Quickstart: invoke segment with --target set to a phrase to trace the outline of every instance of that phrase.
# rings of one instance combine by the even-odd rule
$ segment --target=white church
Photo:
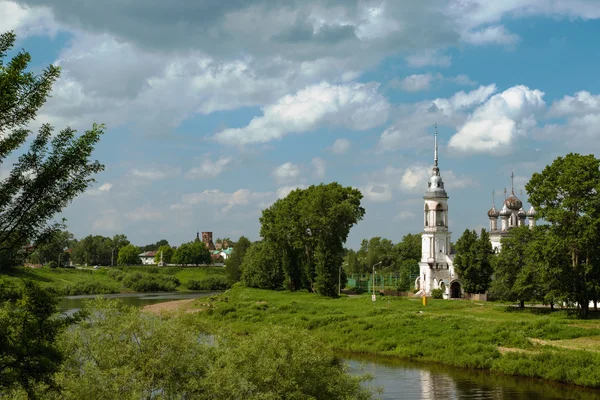
[[[444,298],[463,298],[464,290],[459,276],[455,272],[453,262],[454,256],[451,251],[451,233],[448,228],[448,196],[439,170],[438,163],[437,128],[436,127],[435,138],[434,164],[424,197],[424,230],[422,234],[422,251],[420,263],[420,274],[415,281],[415,286],[418,290],[415,297],[430,296],[433,289],[442,289]],[[535,227],[536,212],[532,206],[528,212],[524,212],[522,201],[516,197],[512,183],[512,194],[506,199],[500,212],[496,210],[493,199],[491,209],[487,212],[490,220],[490,240],[495,251],[501,251],[501,239],[509,234],[511,228],[527,224],[524,219],[528,218],[529,228]],[[498,216],[501,220],[501,228],[497,228]],[[514,174],[511,177],[514,183]]]

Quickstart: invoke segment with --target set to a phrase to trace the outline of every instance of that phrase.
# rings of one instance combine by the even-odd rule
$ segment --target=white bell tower
[[[421,295],[430,295],[432,289],[443,289],[446,297],[452,297],[450,291],[450,285],[455,278],[452,264],[450,242],[451,233],[448,229],[448,198],[438,165],[437,124],[435,130],[434,155],[434,164],[432,172],[424,198],[424,230],[422,234],[422,254],[420,262],[420,275],[418,282]]]

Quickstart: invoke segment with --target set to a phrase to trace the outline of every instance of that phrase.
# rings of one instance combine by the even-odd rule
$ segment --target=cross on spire
[[[513,196],[514,194],[514,174],[511,170],[511,185],[512,189],[511,189]]]
[[[434,165],[437,169],[438,165],[438,154],[437,135],[438,135],[437,128],[437,121],[434,126],[435,126],[435,133],[434,138],[435,136],[434,143],[435,148],[434,153]]]
[[[506,199],[507,189],[505,188],[504,187],[504,191],[505,201]]]
[[[494,208],[495,206],[495,190],[492,190],[492,202]]]

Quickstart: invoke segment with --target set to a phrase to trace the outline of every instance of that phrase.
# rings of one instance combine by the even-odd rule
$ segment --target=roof
[[[139,257],[155,257],[158,252],[156,251],[149,251],[139,254]]]
[[[233,251],[233,249],[234,248],[230,247],[224,250],[222,250],[222,252],[228,255],[231,255]]]

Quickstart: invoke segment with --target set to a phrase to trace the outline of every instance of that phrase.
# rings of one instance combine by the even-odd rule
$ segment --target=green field
[[[195,300],[195,307],[204,311],[195,314],[216,331],[227,329],[240,334],[250,333],[265,325],[282,325],[310,331],[336,351],[384,356],[427,362],[434,362],[452,366],[493,371],[497,373],[540,378],[592,387],[600,387],[600,323],[599,319],[579,320],[567,310],[551,312],[547,309],[527,309],[522,311],[502,304],[464,301],[432,300],[424,307],[418,299],[391,297],[379,297],[374,308],[370,296],[346,297],[331,299],[307,293],[278,292],[243,288],[236,288],[214,297]]]
[[[181,291],[187,291],[186,284],[190,279],[201,281],[209,277],[225,277],[225,270],[221,267],[188,267],[184,268],[176,267],[135,266],[119,268],[84,269],[58,268],[52,269],[45,267],[37,269],[22,267],[0,270],[0,278],[4,278],[14,282],[23,279],[29,279],[46,288],[51,288],[63,295],[91,294],[126,293],[134,291],[123,286],[122,282],[114,277],[114,270],[120,270],[126,273],[139,272],[145,274],[176,277],[182,283],[175,289]]]

